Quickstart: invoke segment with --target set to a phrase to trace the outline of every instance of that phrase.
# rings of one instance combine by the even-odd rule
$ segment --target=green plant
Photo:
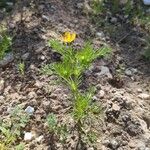
[[[65,124],[63,125],[58,122],[56,116],[52,113],[48,115],[46,120],[49,130],[52,135],[52,137],[53,139],[53,136],[57,136],[57,137],[61,143],[64,143],[67,137],[67,131],[68,133],[67,128],[67,126]]]
[[[104,10],[104,0],[92,0],[91,4],[91,8],[92,8],[95,15],[97,15],[103,12]]]
[[[125,6],[125,14],[128,15],[130,14],[133,8],[133,4],[131,3],[134,3],[130,0],[128,0]]]
[[[1,60],[10,49],[10,47],[12,43],[12,39],[8,36],[6,32],[6,28],[2,26],[0,26],[0,58]]]
[[[114,13],[117,13],[119,9],[120,0],[113,0],[112,5],[112,9]]]
[[[77,129],[78,133],[78,139],[77,150],[80,142],[81,143],[85,142],[89,144],[89,145],[93,144],[96,140],[96,135],[97,135],[96,131],[94,132],[91,126],[92,126],[92,121],[97,120],[96,116],[99,114],[101,114],[102,109],[93,102],[92,103],[92,98],[94,94],[94,91],[90,89],[88,92],[84,93],[78,93],[74,99],[73,116],[75,123],[75,128]],[[88,126],[88,130],[90,131],[86,132],[86,126]],[[98,119],[100,119],[99,117]]]
[[[144,54],[143,54],[146,59],[150,60],[150,38],[149,36],[146,40],[146,45],[145,49]]]
[[[59,53],[62,55],[63,61],[59,63],[57,63],[57,62],[50,65],[48,65],[41,70],[45,73],[51,74],[52,72],[57,75],[69,86],[72,91],[76,91],[81,81],[81,77],[82,73],[86,70],[97,57],[101,57],[106,55],[106,54],[110,52],[110,49],[107,47],[103,47],[100,49],[94,50],[93,46],[88,42],[87,42],[81,50],[76,50],[70,45],[67,46],[60,42],[56,40],[52,40],[48,43],[54,50],[54,51]]]
[[[25,144],[23,143],[21,143],[15,147],[15,150],[24,150],[25,148]]]
[[[142,15],[140,16],[134,17],[133,20],[133,24],[138,25],[139,25],[145,29],[149,32],[150,32],[150,16],[146,15]]]
[[[18,69],[21,75],[24,75],[25,73],[25,63],[24,62],[20,62],[18,65]]]
[[[50,65],[46,65],[43,69],[42,67],[42,72],[50,74],[52,73],[58,76],[61,80],[64,83],[68,86],[72,94],[73,104],[73,117],[76,125],[75,126],[78,132],[79,136],[79,142],[82,142],[81,138],[83,134],[86,135],[83,128],[84,124],[85,121],[87,117],[90,117],[90,114],[93,113],[98,112],[98,109],[91,102],[93,94],[93,90],[91,88],[88,92],[82,93],[81,94],[79,87],[82,83],[82,75],[85,70],[89,68],[92,63],[96,58],[105,56],[108,52],[109,54],[111,49],[106,46],[103,47],[95,50],[90,42],[85,43],[85,45],[80,50],[76,50],[71,44],[63,44],[56,40],[52,40],[48,42],[48,46],[52,47],[55,52],[60,53],[62,57],[62,61],[53,63]],[[56,117],[52,114],[48,117],[47,121],[49,126],[50,131],[56,134],[60,133],[61,130],[62,132],[62,125],[59,129],[57,124]],[[78,148],[78,143],[77,146]]]
[[[125,65],[123,64],[119,64],[117,69],[116,70],[117,76],[120,77],[123,75],[124,75],[125,67]]]
[[[14,145],[16,140],[20,137],[21,133],[21,129],[25,127],[27,122],[29,121],[29,116],[25,113],[24,112],[20,107],[15,107],[10,114],[10,118],[4,119],[0,122],[0,134],[1,132],[0,141],[0,149],[5,150],[5,149],[7,150],[13,148],[13,144]]]
[[[73,109],[74,107],[73,113],[74,117],[77,122],[79,122],[85,118],[88,114],[90,109],[92,96],[90,93],[84,94],[78,93],[75,98],[75,103]]]

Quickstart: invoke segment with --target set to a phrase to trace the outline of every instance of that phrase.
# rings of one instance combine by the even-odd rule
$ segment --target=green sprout
[[[67,126],[65,124],[63,125],[58,122],[56,116],[52,113],[48,115],[46,120],[48,127],[49,130],[52,135],[52,137],[55,136],[57,136],[61,143],[64,143],[67,137],[67,131],[68,133],[67,128]]]
[[[20,73],[20,74],[24,76],[25,74],[25,63],[24,62],[20,62],[18,65],[18,69]]]

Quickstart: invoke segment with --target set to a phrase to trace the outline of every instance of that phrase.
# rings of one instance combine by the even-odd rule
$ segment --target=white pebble
[[[127,76],[132,76],[132,71],[128,69],[127,70],[126,68],[125,73]]]
[[[45,56],[42,55],[41,58],[41,60],[45,60]]]
[[[142,89],[138,88],[140,89],[137,89],[138,94],[139,93],[142,93]]]
[[[103,98],[105,96],[105,92],[102,90],[99,91],[99,96],[98,94],[99,98]]]
[[[30,106],[28,106],[25,110],[25,112],[29,114],[30,115],[32,115],[34,112],[34,108]]]
[[[31,140],[33,136],[32,133],[28,132],[26,132],[24,136],[24,140],[26,141],[30,141]]]

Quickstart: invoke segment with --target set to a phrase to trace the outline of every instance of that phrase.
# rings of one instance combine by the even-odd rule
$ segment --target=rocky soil
[[[94,146],[81,147],[81,150],[86,149],[91,150],[95,149],[100,150],[150,150],[150,68],[150,63],[142,58],[140,54],[143,52],[144,44],[142,39],[149,33],[141,27],[133,26],[127,23],[123,23],[115,16],[109,16],[110,20],[109,24],[117,27],[112,34],[102,27],[97,27],[97,25],[91,21],[87,4],[82,0],[37,0],[33,1],[27,0],[13,4],[13,9],[6,15],[5,10],[1,10],[0,19],[2,23],[7,23],[10,35],[13,36],[12,54],[0,62],[0,115],[2,119],[9,115],[9,110],[19,105],[27,112],[32,113],[32,117],[23,132],[22,141],[26,142],[26,149],[33,150],[46,150],[53,149],[51,143],[50,138],[46,130],[44,120],[49,113],[54,112],[62,122],[72,125],[72,119],[69,113],[71,102],[68,89],[62,85],[54,85],[53,81],[57,80],[55,76],[48,76],[40,74],[40,68],[45,64],[52,62],[56,57],[52,55],[52,51],[46,44],[49,39],[58,38],[65,31],[75,31],[78,35],[76,42],[77,47],[81,45],[88,39],[91,39],[95,46],[97,47],[105,42],[111,46],[113,50],[112,55],[108,58],[96,60],[90,68],[85,74],[84,86],[87,87],[90,85],[96,86],[96,93],[92,100],[102,105],[104,112],[95,126],[99,131],[99,136]],[[70,134],[64,149],[68,150],[75,149],[76,139],[74,135]],[[25,63],[25,77],[20,75],[17,65],[22,59]],[[60,143],[56,143],[58,149],[63,149]],[[29,140],[25,140],[27,135],[33,137]]]

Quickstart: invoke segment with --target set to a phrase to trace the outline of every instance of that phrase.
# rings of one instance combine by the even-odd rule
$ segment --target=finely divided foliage
[[[12,43],[12,39],[8,36],[6,32],[6,28],[5,28],[2,26],[0,26],[0,60],[4,57],[7,51],[9,51],[10,47]]]
[[[75,124],[76,124],[75,127],[79,134],[79,142],[83,141],[82,140],[81,137],[83,134],[88,138],[83,129],[84,125],[84,120],[88,117],[90,117],[89,113],[92,113],[99,112],[97,108],[92,103],[92,97],[94,92],[91,89],[86,92],[85,93],[80,91],[79,87],[82,83],[82,75],[86,69],[88,69],[92,63],[96,58],[105,56],[108,52],[109,54],[111,49],[106,46],[103,47],[95,50],[90,42],[85,43],[85,45],[79,50],[75,49],[73,45],[70,42],[62,43],[56,40],[49,40],[48,45],[52,48],[54,52],[61,54],[61,61],[52,63],[47,65],[42,68],[42,72],[45,74],[50,74],[48,75],[54,74],[58,76],[58,78],[60,78],[62,82],[66,84],[70,90],[72,94],[72,99],[73,107],[72,112]],[[47,123],[49,127],[50,131],[57,135],[59,133],[58,131],[56,118],[54,114],[50,114],[47,118]],[[59,132],[61,129],[63,128],[59,128]],[[77,146],[78,148],[78,143]]]
[[[15,147],[14,145],[16,141],[21,135],[21,129],[24,128],[29,120],[29,117],[24,111],[21,107],[15,107],[10,113],[10,119],[0,120],[0,132],[2,136],[0,138],[0,150],[7,150],[11,149],[13,150],[16,149],[21,150],[25,149],[21,147],[23,147],[23,143],[21,143]]]

